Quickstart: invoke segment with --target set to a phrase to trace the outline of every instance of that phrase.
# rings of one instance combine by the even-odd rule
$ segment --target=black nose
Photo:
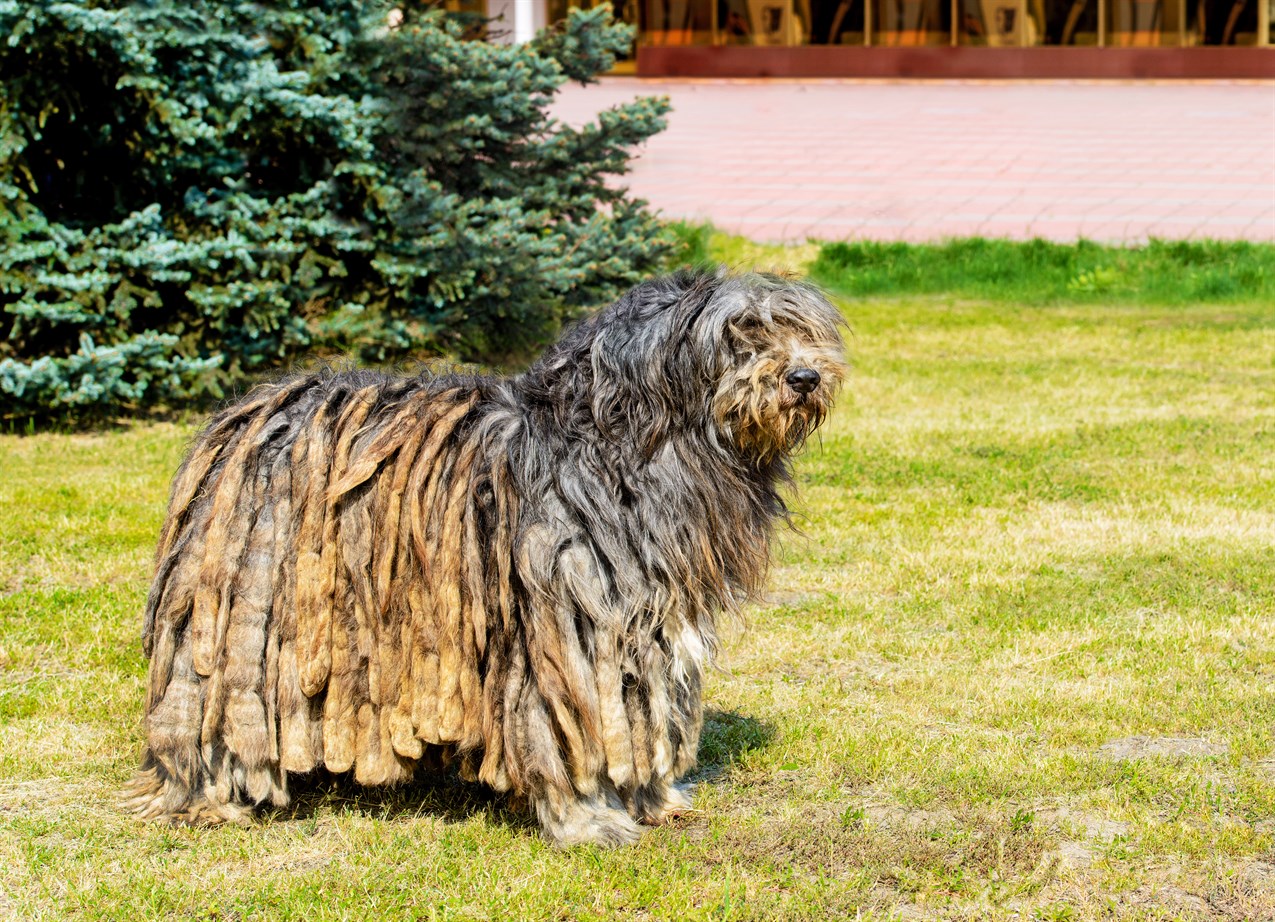
[[[818,387],[822,376],[815,370],[810,368],[798,368],[789,372],[786,376],[787,383],[793,390],[801,394],[808,394]]]

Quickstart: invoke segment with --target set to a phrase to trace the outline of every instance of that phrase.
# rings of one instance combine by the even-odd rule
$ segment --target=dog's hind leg
[[[148,718],[148,740],[140,769],[125,789],[124,806],[144,819],[167,819],[173,822],[197,825],[210,825],[227,822],[245,823],[252,813],[249,807],[219,799],[210,774],[202,759],[199,742],[202,710],[199,680],[193,668],[189,634],[185,634],[176,648],[171,668],[171,679],[161,699]]]

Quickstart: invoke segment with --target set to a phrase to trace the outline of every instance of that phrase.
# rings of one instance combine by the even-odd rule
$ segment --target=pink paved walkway
[[[625,182],[669,217],[702,218],[758,240],[870,238],[920,240],[966,235],[1136,242],[1151,236],[1170,238],[1208,237],[1275,240],[1275,83],[1033,83],[801,81],[665,81],[611,78],[594,87],[564,89],[554,111],[564,120],[578,124],[600,109],[639,95],[669,94],[674,107],[668,130],[652,139]]]

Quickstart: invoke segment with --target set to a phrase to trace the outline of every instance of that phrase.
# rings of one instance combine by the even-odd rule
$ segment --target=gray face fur
[[[176,477],[146,615],[145,643],[151,660],[146,753],[132,792],[138,813],[205,823],[238,818],[253,804],[287,804],[289,772],[352,770],[363,784],[394,783],[440,761],[456,765],[463,776],[527,796],[552,841],[622,843],[689,804],[676,779],[694,763],[702,721],[701,676],[716,643],[715,619],[762,584],[791,454],[824,417],[844,372],[839,315],[815,289],[773,277],[690,273],[646,283],[572,330],[524,375],[510,379],[453,376],[403,379],[363,373],[296,378],[260,389],[210,422]]]

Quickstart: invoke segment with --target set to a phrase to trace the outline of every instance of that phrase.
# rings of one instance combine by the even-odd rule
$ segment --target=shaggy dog
[[[175,477],[145,613],[144,646],[150,660],[143,765],[130,787],[130,807],[144,817],[207,823],[243,819],[255,805],[289,803],[289,773],[353,771],[357,783],[382,786],[407,780],[418,765],[455,765],[462,777],[526,796],[553,843],[624,843],[690,804],[686,788],[675,781],[694,764],[702,723],[702,673],[716,646],[715,621],[758,589],[766,571],[772,527],[787,511],[777,490],[789,481],[789,459],[825,416],[844,371],[840,315],[817,290],[782,278],[689,272],[643,284],[571,330],[525,373],[515,377],[393,377],[364,372],[303,376],[261,387],[211,419]]]

